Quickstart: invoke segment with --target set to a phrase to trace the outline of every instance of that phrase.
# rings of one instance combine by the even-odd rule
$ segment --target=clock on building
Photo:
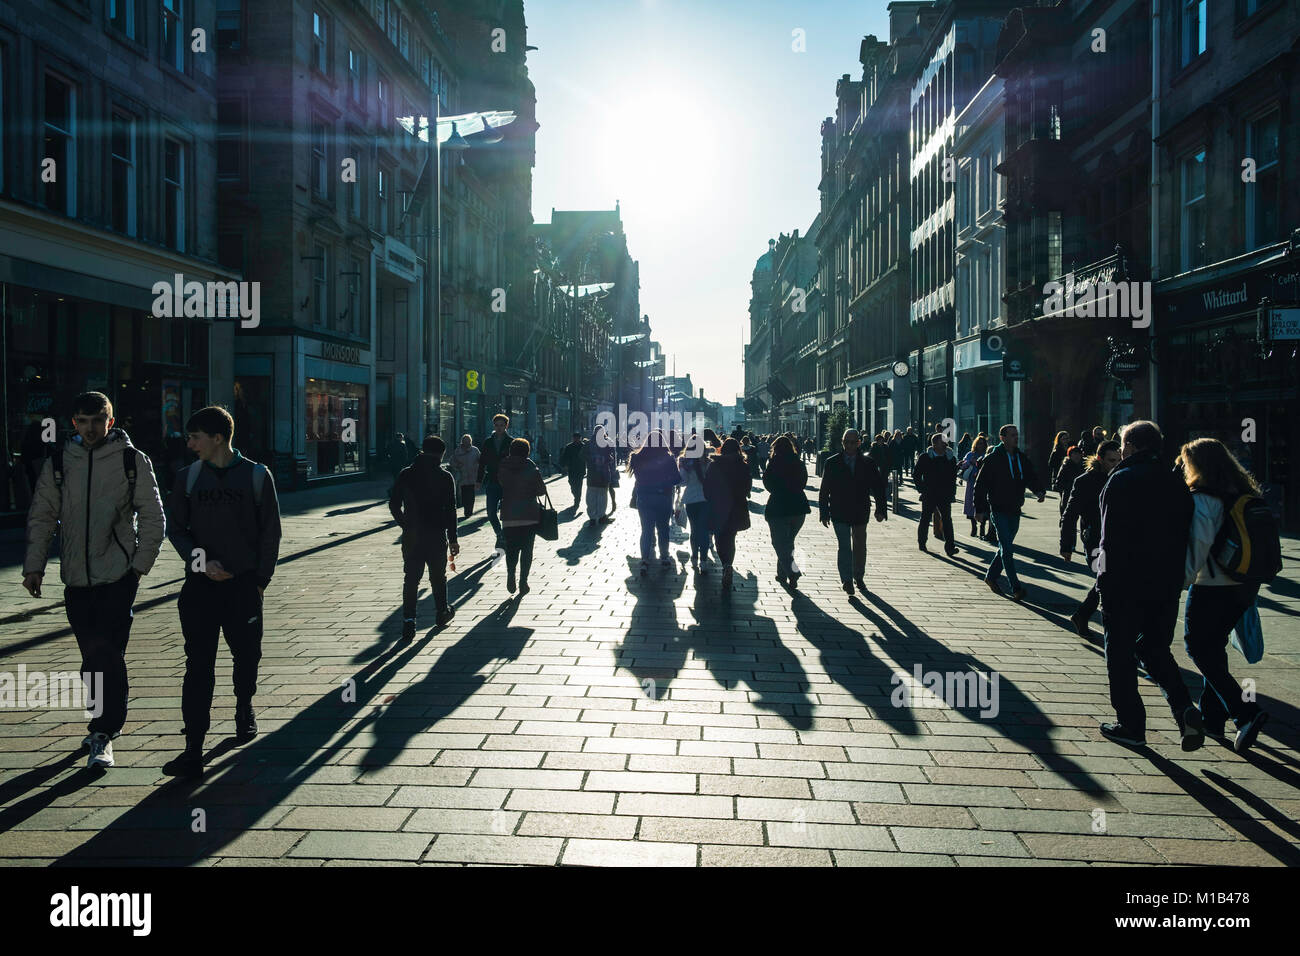
[[[894,364],[893,369],[895,376],[900,377],[906,377],[910,370],[909,365],[906,361],[900,360]]]

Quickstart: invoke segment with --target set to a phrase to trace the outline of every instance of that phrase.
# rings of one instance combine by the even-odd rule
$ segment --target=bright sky
[[[749,284],[755,261],[780,232],[806,231],[819,209],[820,121],[835,111],[835,83],[844,72],[859,80],[858,48],[865,33],[888,40],[887,3],[838,0],[526,0],[529,44],[540,48],[527,54],[530,76],[537,90],[537,157],[533,183],[533,220],[546,223],[555,209],[612,209],[619,199],[631,255],[640,262],[642,312],[650,316],[653,336],[712,401],[730,402],[743,390],[742,335],[747,335]],[[803,30],[805,52],[795,52],[795,30]]]

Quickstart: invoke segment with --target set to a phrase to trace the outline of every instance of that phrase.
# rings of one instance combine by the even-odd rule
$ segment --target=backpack
[[[252,488],[255,505],[260,507],[262,502],[262,490],[267,472],[266,466],[260,463],[249,463],[253,465]],[[187,466],[186,484],[185,489],[186,497],[189,498],[201,472],[202,461],[196,461]]]
[[[128,499],[134,509],[134,497],[137,479],[136,460],[137,449],[128,444],[123,450],[122,462],[124,471],[128,482]],[[56,487],[61,491],[64,476],[63,467],[63,456],[64,448],[61,443],[51,454],[51,459],[54,479]]]
[[[1224,499],[1225,514],[1222,525],[1211,546],[1210,555],[1229,577],[1241,583],[1264,584],[1272,581],[1280,572],[1282,564],[1278,524],[1264,499],[1253,495],[1242,495],[1233,500]],[[1210,573],[1215,574],[1211,563]]]

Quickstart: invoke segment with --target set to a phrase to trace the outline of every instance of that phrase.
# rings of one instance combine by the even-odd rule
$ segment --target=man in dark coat
[[[941,522],[945,553],[951,556],[957,553],[951,515],[951,505],[956,493],[957,463],[954,453],[948,448],[942,433],[936,433],[932,436],[930,449],[917,457],[912,474],[913,480],[921,496],[921,514],[918,526],[918,546],[923,552],[926,547],[931,516],[937,513]]]
[[[497,471],[500,463],[508,454],[510,445],[513,438],[508,431],[510,418],[502,412],[493,416],[493,432],[480,443],[481,450],[478,480],[484,490],[488,518],[496,534],[496,548],[504,549],[504,541],[499,513],[502,496],[502,489],[497,477]]]
[[[1015,573],[1013,544],[1019,526],[1025,491],[1031,489],[1040,503],[1045,500],[1046,486],[1037,474],[1031,459],[1018,449],[1019,432],[1015,424],[1005,424],[999,431],[1000,443],[988,451],[976,480],[974,494],[977,519],[982,522],[990,515],[997,534],[998,548],[983,579],[993,592],[1002,596],[999,579],[1004,567],[1011,587],[1013,600],[1021,600],[1025,593]]]
[[[580,432],[573,432],[572,441],[561,450],[558,463],[561,470],[567,475],[574,501],[573,508],[575,515],[579,508],[582,485],[587,467],[586,445]]]
[[[394,519],[402,529],[402,549],[404,572],[402,642],[412,640],[416,631],[416,600],[420,583],[427,566],[437,609],[436,626],[444,626],[455,615],[447,600],[446,575],[447,557],[459,555],[455,480],[440,464],[445,448],[443,440],[435,435],[424,439],[422,452],[413,463],[400,472],[390,498],[389,506]]]
[[[875,517],[878,522],[887,520],[887,490],[886,481],[872,460],[860,452],[861,437],[855,429],[848,429],[842,437],[843,451],[826,459],[819,496],[819,518],[824,527],[833,524],[838,543],[837,564],[844,591],[852,597],[854,582],[864,595],[868,591],[864,581],[866,552],[867,523],[871,510],[871,500],[875,499]]]
[[[1145,745],[1145,710],[1138,690],[1137,659],[1160,687],[1170,705],[1185,751],[1195,750],[1204,744],[1204,724],[1192,701],[1171,650],[1185,570],[1186,552],[1195,504],[1183,478],[1160,459],[1163,437],[1155,422],[1141,421],[1128,424],[1122,431],[1121,460],[1105,483],[1100,500],[1101,534],[1097,586],[1101,597],[1110,698],[1118,720],[1101,724],[1102,735],[1117,742],[1135,746]]]
[[[1086,562],[1090,564],[1096,558],[1101,530],[1100,507],[1100,494],[1110,474],[1120,462],[1120,447],[1118,442],[1107,440],[1098,445],[1098,454],[1090,460],[1087,470],[1075,479],[1070,487],[1062,492],[1064,501],[1060,522],[1060,554],[1067,562],[1071,560],[1076,541],[1076,522],[1083,542]],[[1084,600],[1071,616],[1071,620],[1080,636],[1087,638],[1089,634],[1088,621],[1099,605],[1100,599],[1095,582]]]

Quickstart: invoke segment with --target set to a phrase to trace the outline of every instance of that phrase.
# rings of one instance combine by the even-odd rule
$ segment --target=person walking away
[[[497,471],[501,492],[501,515],[507,574],[507,591],[512,594],[516,592],[516,567],[518,567],[518,589],[521,597],[529,593],[528,577],[532,562],[536,535],[541,517],[541,509],[537,499],[547,494],[545,483],[537,467],[529,458],[530,446],[526,439],[513,439],[510,443],[507,455],[501,459]]]
[[[404,573],[402,643],[413,640],[417,629],[417,596],[421,580],[427,567],[436,607],[436,626],[443,627],[455,614],[447,599],[446,570],[448,554],[454,557],[459,554],[457,532],[456,479],[440,465],[446,444],[438,435],[424,438],[422,450],[413,463],[400,473],[389,502],[389,507],[395,521],[402,530],[401,541]]]
[[[761,476],[761,472],[756,449],[751,441],[751,436],[746,434],[741,445],[740,452],[748,467],[751,479],[759,479]]]
[[[942,433],[937,432],[932,436],[930,448],[918,457],[911,475],[921,497],[921,513],[918,525],[918,548],[925,552],[931,516],[937,514],[941,523],[945,554],[951,557],[957,553],[951,514],[951,505],[956,493],[957,463],[955,454],[948,448]]]
[[[764,435],[759,437],[756,449],[757,451],[756,462],[758,469],[758,473],[757,477],[761,478],[765,470],[770,456],[771,442],[770,436]]]
[[[963,512],[971,524],[971,535],[983,539],[986,533],[985,520],[977,521],[974,499],[975,482],[978,472],[988,448],[988,438],[981,433],[973,442],[970,449],[961,460],[960,469],[965,486]]]
[[[1139,660],[1168,700],[1186,752],[1197,749],[1204,744],[1204,723],[1193,703],[1170,649],[1178,614],[1179,595],[1183,587],[1194,504],[1185,481],[1161,459],[1162,435],[1155,422],[1139,421],[1126,425],[1121,434],[1121,459],[1102,489],[1100,502],[1101,532],[1097,587],[1101,596],[1110,700],[1118,719],[1100,724],[1100,732],[1110,740],[1132,746],[1144,746],[1146,714],[1138,689],[1137,664]]]
[[[1063,462],[1067,456],[1068,450],[1071,446],[1066,431],[1062,430],[1057,432],[1054,438],[1046,473],[1048,480],[1053,481],[1057,475]]]
[[[483,487],[488,517],[496,536],[495,547],[500,548],[504,546],[501,521],[498,515],[502,494],[502,488],[497,477],[497,471],[502,460],[508,455],[513,440],[508,431],[510,418],[501,412],[493,416],[493,433],[480,443],[480,458],[476,482]]]
[[[641,447],[630,456],[628,469],[635,479],[636,508],[641,522],[640,551],[641,555],[640,576],[648,576],[649,562],[653,560],[656,534],[658,539],[662,567],[667,570],[676,567],[669,553],[669,523],[671,519],[674,489],[682,481],[677,466],[672,456],[669,437],[658,429],[649,433]]]
[[[773,447],[771,457],[762,482],[770,493],[764,512],[777,558],[777,582],[795,588],[802,571],[794,566],[793,555],[796,538],[811,510],[805,489],[808,479],[807,467],[799,460],[791,441],[785,437],[777,439]]]
[[[913,471],[915,460],[921,451],[921,441],[919,436],[915,434],[913,426],[909,426],[900,442],[904,456],[903,463],[906,474],[911,475]]]
[[[1053,490],[1059,494],[1059,511],[1063,513],[1068,495],[1076,479],[1085,472],[1083,452],[1076,446],[1070,445],[1058,470],[1054,473]]]
[[[1082,540],[1085,564],[1090,567],[1097,554],[1100,537],[1100,494],[1108,477],[1120,460],[1120,447],[1117,441],[1104,441],[1098,447],[1098,454],[1091,458],[1084,473],[1075,479],[1071,487],[1062,493],[1065,501],[1060,520],[1060,554],[1065,561],[1071,561],[1076,541],[1076,523],[1079,527],[1078,535]],[[1085,638],[1089,637],[1088,623],[1101,602],[1095,580],[1088,593],[1070,618],[1078,634]]]
[[[387,466],[393,483],[395,484],[400,471],[409,464],[409,459],[403,433],[397,432],[387,448]]]
[[[87,768],[107,768],[115,765],[111,740],[119,735],[127,717],[129,685],[125,654],[133,618],[132,606],[142,577],[151,571],[164,541],[165,519],[150,458],[134,447],[125,431],[116,427],[111,402],[102,392],[85,392],[73,399],[71,421],[77,434],[41,462],[28,513],[22,586],[39,599],[51,541],[56,532],[61,535],[60,567],[66,615],[81,654],[81,672],[86,683],[88,710],[95,710],[82,745],[88,749]],[[93,675],[101,675],[102,684],[96,688]]]
[[[586,447],[580,432],[573,432],[572,441],[561,450],[559,458],[560,469],[567,475],[573,499],[573,510],[575,514],[579,511],[583,479],[587,469],[587,460]]]
[[[705,439],[692,435],[677,462],[678,469],[683,489],[682,501],[686,510],[690,532],[691,564],[693,571],[707,573],[711,533],[708,502],[705,492],[705,478],[711,462],[710,457],[711,449],[707,442],[707,437],[710,433],[706,430]]]
[[[871,509],[871,500],[875,499],[875,517],[878,522],[887,520],[887,486],[885,480],[869,457],[860,454],[861,437],[855,429],[847,429],[842,436],[843,451],[826,459],[818,501],[820,520],[823,526],[833,525],[837,540],[837,565],[843,588],[852,597],[854,582],[863,594],[868,593],[864,580],[868,521]]]
[[[609,514],[612,497],[611,482],[616,470],[614,442],[603,426],[597,426],[585,449],[587,476],[586,504],[588,517],[592,524],[607,523],[611,520]]]
[[[472,436],[465,433],[456,449],[452,451],[450,461],[451,471],[459,491],[459,501],[463,509],[464,516],[467,520],[473,512],[479,470],[480,450],[474,446]]]
[[[1261,582],[1236,580],[1216,558],[1216,544],[1233,505],[1241,496],[1261,497],[1260,489],[1254,478],[1219,440],[1204,437],[1182,445],[1180,455],[1183,477],[1191,493],[1194,507],[1183,584],[1190,588],[1185,612],[1185,648],[1204,679],[1199,709],[1207,734],[1222,738],[1228,717],[1232,717],[1237,728],[1234,744],[1237,753],[1243,753],[1253,745],[1269,716],[1253,698],[1247,701],[1239,683],[1229,672],[1226,648],[1231,630],[1256,600]]]
[[[956,455],[959,461],[963,460],[973,445],[973,439],[969,432],[964,432],[957,446]]]
[[[1032,490],[1040,503],[1045,500],[1046,488],[1038,476],[1029,457],[1018,449],[1019,433],[1015,424],[1005,424],[999,431],[1000,443],[992,448],[986,456],[976,479],[975,498],[977,517],[982,523],[989,516],[997,535],[997,548],[984,579],[993,592],[1002,596],[999,580],[1004,567],[1012,590],[1011,598],[1018,601],[1024,598],[1025,592],[1015,573],[1014,558],[1014,540],[1018,531],[1026,488]]]
[[[280,513],[273,479],[265,465],[245,459],[233,445],[234,420],[225,408],[211,406],[195,412],[187,422],[188,446],[199,460],[177,474],[170,504],[168,537],[186,565],[186,577],[177,603],[187,659],[181,699],[186,749],[170,765],[172,774],[194,777],[203,774],[203,742],[209,728],[219,634],[223,633],[233,660],[236,739],[247,741],[259,733],[252,704],[256,688],[264,627],[264,593],[274,574],[281,536]]]
[[[750,465],[745,459],[739,442],[732,438],[723,442],[721,452],[708,468],[705,477],[705,493],[709,506],[710,524],[714,534],[716,550],[723,565],[721,588],[723,595],[729,595],[733,586],[733,571],[737,534],[750,528],[748,501],[752,485]]]

